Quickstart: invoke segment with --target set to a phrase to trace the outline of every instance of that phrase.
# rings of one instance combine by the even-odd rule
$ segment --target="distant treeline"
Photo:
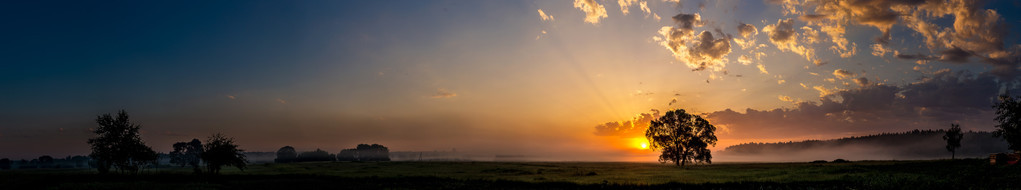
[[[355,147],[357,148],[343,150],[337,154],[332,154],[326,151],[319,149],[318,150],[299,153],[291,146],[287,146],[280,148],[277,152],[276,163],[302,162],[323,161],[390,161],[389,153],[389,149],[383,145],[375,144],[360,144]]]
[[[68,156],[64,158],[55,158],[45,155],[38,158],[30,160],[20,159],[22,160],[13,160],[5,158],[0,159],[0,169],[6,170],[9,169],[26,169],[49,168],[89,168],[92,163],[90,163],[91,159],[85,156]]]
[[[912,159],[949,157],[950,153],[945,149],[946,143],[942,138],[946,130],[920,130],[916,130],[899,133],[885,133],[863,136],[856,136],[827,140],[813,140],[766,143],[745,143],[727,147],[722,153],[729,155],[786,155],[795,156],[827,154],[835,156],[853,157],[857,156],[868,159]],[[970,131],[965,133],[960,147],[957,151],[957,155],[965,157],[983,157],[993,153],[1007,151],[1007,143],[1000,138],[993,136],[992,132],[981,132]]]

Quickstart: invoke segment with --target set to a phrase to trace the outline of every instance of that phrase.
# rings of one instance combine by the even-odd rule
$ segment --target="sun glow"
[[[645,138],[639,137],[637,138],[632,138],[632,144],[633,144],[639,149],[649,149],[649,145],[647,140]]]

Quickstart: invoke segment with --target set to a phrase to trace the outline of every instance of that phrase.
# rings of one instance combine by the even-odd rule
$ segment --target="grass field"
[[[91,170],[22,170],[0,171],[0,183],[5,187],[40,189],[97,189],[112,188],[135,189],[386,189],[575,189],[612,188],[644,189],[675,188],[803,189],[807,188],[822,189],[966,189],[970,188],[991,189],[1021,189],[1021,166],[990,166],[985,159],[965,160],[901,161],[868,161],[849,163],[727,163],[681,167],[652,163],[568,162],[331,162],[272,164],[257,164],[244,171],[231,169],[218,176],[192,175],[189,169],[162,169],[138,175],[99,175]]]

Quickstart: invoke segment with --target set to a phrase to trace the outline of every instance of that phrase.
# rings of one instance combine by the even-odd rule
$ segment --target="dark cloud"
[[[940,52],[941,54],[940,60],[945,61],[959,63],[963,63],[968,62],[968,58],[970,58],[973,54],[962,49],[955,47]]]
[[[862,77],[854,79],[854,82],[860,86],[866,86],[870,84],[868,79],[864,77]]]
[[[754,35],[758,34],[758,30],[757,29],[754,25],[748,24],[742,22],[741,24],[740,22],[737,28],[739,32],[739,33],[742,37],[747,38]]]
[[[895,53],[895,57],[901,59],[909,59],[926,60],[930,60],[935,59],[931,56],[919,53],[915,54],[900,54],[899,51],[896,55]]]
[[[648,113],[643,113],[632,119],[632,120],[616,122],[608,122],[604,124],[597,125],[595,135],[602,136],[636,137],[643,136],[645,131],[652,120],[660,117],[660,110],[653,109]]]
[[[685,14],[681,13],[681,14],[676,15],[672,18],[677,25],[679,30],[685,31],[689,34],[693,34],[693,28],[699,26],[703,25],[701,18],[699,14]]]
[[[819,102],[798,102],[794,108],[781,108],[770,110],[747,109],[744,114],[729,109],[708,114],[708,118],[729,130],[726,138],[760,138],[766,136],[777,138],[802,138],[823,135],[887,132],[892,132],[916,129],[930,129],[943,128],[950,122],[960,122],[965,129],[991,130],[993,113],[991,107],[1004,84],[998,81],[996,76],[989,74],[972,74],[965,72],[954,72],[943,71],[915,83],[899,86],[880,84],[863,85],[859,88],[839,91],[827,96],[820,98]],[[862,84],[867,83],[866,79],[860,77],[856,82]]]
[[[794,29],[793,24],[793,20],[788,19],[784,20],[779,20],[776,25],[770,25],[764,30],[768,32],[770,41],[776,44],[795,43],[795,39],[797,34]]]

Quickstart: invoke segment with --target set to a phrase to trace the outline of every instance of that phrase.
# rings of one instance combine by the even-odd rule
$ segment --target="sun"
[[[637,138],[632,138],[632,140],[631,140],[635,147],[635,148],[640,149],[649,149],[649,145],[646,139],[644,138],[639,137]]]

